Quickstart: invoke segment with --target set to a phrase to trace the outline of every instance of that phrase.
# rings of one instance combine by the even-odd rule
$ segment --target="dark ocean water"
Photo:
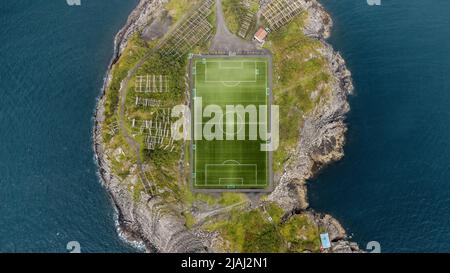
[[[364,0],[321,0],[334,17],[335,25],[331,44],[342,53],[354,75],[355,96],[351,98],[348,139],[343,160],[327,168],[310,185],[311,207],[335,215],[363,247],[369,241],[380,241],[383,252],[406,251],[450,251],[450,1],[446,0],[382,0],[382,7],[369,7]],[[112,54],[113,36],[123,24],[138,0],[82,0],[82,7],[68,7],[65,0],[13,0],[0,2],[0,251],[51,251],[64,252],[68,241],[80,241],[82,251],[135,251],[118,238],[113,220],[114,212],[105,191],[98,182],[92,148],[92,115],[107,65]]]
[[[81,0],[81,7],[69,7],[64,0],[5,0],[0,2],[0,198],[0,251],[29,252],[65,252],[67,241],[79,241],[82,252],[107,251],[135,251],[118,238],[113,218],[114,212],[106,193],[100,184],[93,156],[91,135],[93,123],[92,117],[96,101],[113,48],[113,38],[138,0]]]
[[[364,248],[368,241],[379,241],[383,252],[411,252],[426,251],[439,252],[450,251],[450,1],[446,0],[394,0],[382,0],[382,7],[369,7],[364,0],[321,0],[336,22],[330,43],[341,52],[354,76],[355,96],[350,99],[352,109],[348,119],[349,128],[348,139],[343,160],[327,168],[310,184],[310,196],[311,206],[319,211],[328,212],[335,216]]]

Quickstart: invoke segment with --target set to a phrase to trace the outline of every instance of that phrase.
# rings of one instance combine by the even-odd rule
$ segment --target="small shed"
[[[265,39],[268,33],[267,32],[264,28],[260,27],[256,33],[255,32],[254,38],[261,43],[264,43],[265,41]]]

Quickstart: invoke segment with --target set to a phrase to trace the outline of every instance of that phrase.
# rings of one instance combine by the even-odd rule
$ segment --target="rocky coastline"
[[[343,58],[324,40],[329,37],[332,24],[332,19],[316,0],[303,0],[304,9],[308,11],[308,23],[304,29],[304,34],[319,40],[323,46],[321,52],[327,61],[335,79],[330,97],[319,104],[309,115],[304,117],[304,122],[298,144],[280,176],[275,178],[276,186],[273,192],[269,195],[268,199],[277,203],[283,208],[286,214],[305,214],[318,225],[324,227],[329,233],[332,244],[331,252],[360,252],[357,244],[349,241],[345,231],[338,221],[329,215],[317,213],[308,205],[306,181],[314,176],[320,168],[343,157],[343,149],[346,131],[345,116],[350,109],[347,100],[353,89],[351,74],[346,67]],[[189,231],[185,226],[184,220],[179,217],[164,210],[165,204],[156,197],[151,198],[142,192],[140,202],[133,201],[125,187],[121,185],[120,180],[112,174],[110,167],[110,161],[105,152],[105,146],[102,142],[101,132],[104,115],[105,90],[112,78],[111,69],[122,53],[129,39],[134,32],[143,29],[148,21],[162,11],[167,0],[141,0],[129,17],[126,24],[115,37],[114,46],[114,54],[105,77],[101,95],[98,101],[95,113],[95,126],[93,132],[94,148],[96,160],[98,164],[102,183],[107,190],[118,213],[118,221],[120,232],[126,240],[134,242],[142,242],[149,252],[214,252],[214,242],[217,238],[211,234]]]

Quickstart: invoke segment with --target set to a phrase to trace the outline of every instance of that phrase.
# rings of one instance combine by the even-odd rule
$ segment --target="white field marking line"
[[[193,134],[193,140],[195,145],[194,160],[193,164],[194,164],[193,168],[195,175],[194,185],[197,186],[198,186],[197,181],[197,171],[196,173],[197,167],[196,169],[197,161],[197,140],[195,140],[195,135],[194,137],[195,131],[195,121],[194,123],[193,121],[192,126],[194,126],[194,130],[190,132],[194,133]],[[195,90],[197,87],[197,73],[194,75],[195,78],[194,85]],[[198,60],[196,60],[194,65],[195,67],[195,71],[197,72],[197,67]],[[193,116],[189,117],[191,118],[195,117],[195,107],[193,107],[193,112],[192,110]],[[193,98],[193,103],[195,99],[195,96]],[[195,95],[197,95],[197,92],[194,93],[196,93]],[[191,92],[193,91],[191,90],[190,90]],[[192,174],[191,175],[192,177]]]
[[[250,81],[229,81],[223,80],[225,81],[216,80],[218,81],[201,82],[201,86],[204,87],[216,87],[217,83],[234,83],[238,82],[241,84],[245,85],[246,88],[264,88],[264,83],[261,79],[260,81],[258,80],[254,82]]]
[[[244,183],[244,178],[239,177],[239,178],[237,177],[235,178],[219,178],[219,185],[222,185],[222,180],[240,180],[240,184],[243,185]],[[234,186],[233,184],[232,186]]]
[[[232,80],[227,81],[219,80],[221,81],[213,80],[208,80],[207,77],[207,66],[205,66],[205,83],[218,83],[216,82],[225,83],[237,83],[235,82],[242,83],[255,83],[257,82],[257,78],[255,74],[254,79],[255,80],[237,81],[230,81]]]
[[[208,68],[208,63],[219,63],[219,69],[221,61],[206,61],[205,66],[205,83],[218,83],[216,82],[227,83],[227,82],[234,83],[238,82],[241,83],[253,83],[257,82],[257,80],[256,73],[255,73],[253,81],[211,81],[207,79],[208,71],[207,66]],[[265,63],[266,65],[268,64],[264,61],[233,61],[242,63],[242,67],[244,62],[247,63],[253,63],[254,68],[253,68],[256,72],[256,64],[259,63]],[[225,61],[228,62],[234,62],[232,61]],[[228,69],[230,68],[225,68]]]
[[[205,185],[212,185],[208,183],[208,167],[211,166],[250,166],[255,168],[255,180],[257,183],[257,164],[226,164],[223,163],[219,164],[205,164]],[[219,184],[217,185],[220,185],[220,177],[219,180]]]
[[[219,69],[242,69],[240,70],[244,69],[244,62],[250,62],[248,61],[238,61],[227,60],[223,61],[215,61],[219,63]],[[241,65],[238,67],[224,67],[221,65],[225,63],[238,63]]]
[[[266,76],[265,77],[265,86],[266,86],[265,90],[266,94],[265,99],[265,104],[269,107],[271,107],[272,106],[267,104],[269,104],[268,98],[270,94],[267,94],[268,84],[268,79],[269,75],[268,74],[267,61],[264,62],[265,66],[265,72]],[[265,186],[269,186],[268,179],[272,179],[268,176],[270,176],[270,170],[269,172],[271,166],[269,166],[270,162],[268,157],[269,151],[266,151],[265,153],[266,167],[266,179]],[[269,114],[270,109],[267,113],[266,120],[266,124],[270,124],[269,115]]]
[[[252,122],[242,122],[238,123],[234,122],[234,125],[264,125],[268,123]],[[207,122],[203,122],[199,124],[205,125],[206,123]],[[224,124],[225,125],[226,125],[225,121]],[[198,124],[200,123],[195,123]],[[225,118],[224,120],[226,120]]]
[[[224,85],[226,87],[235,87],[241,84],[241,83],[240,81],[236,82],[231,82],[223,81],[225,82],[221,82],[223,86]],[[233,83],[235,84],[232,84]]]
[[[240,164],[238,161],[234,160],[225,160],[225,161],[221,163],[223,164]]]
[[[198,186],[197,183],[197,173],[196,169],[197,163],[197,140],[194,139],[195,149],[194,156],[194,160],[193,164],[194,164],[193,168],[195,175],[194,185],[197,186]]]

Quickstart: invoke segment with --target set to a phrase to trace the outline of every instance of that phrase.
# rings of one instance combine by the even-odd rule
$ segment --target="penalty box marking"
[[[202,62],[200,63],[205,64],[205,78],[204,82],[207,83],[231,83],[236,84],[236,86],[240,83],[256,83],[257,81],[257,76],[259,75],[259,71],[257,68],[256,64],[259,63],[264,63],[267,71],[267,63],[264,61],[237,61],[239,60],[233,61],[230,60],[226,61],[205,61],[207,62],[197,60],[195,64],[195,70],[197,71],[196,67],[198,62]],[[219,63],[219,69],[239,69],[244,70],[244,63],[252,63],[253,65],[253,70],[255,71],[254,80],[252,81],[219,81],[209,80],[207,79],[208,71],[208,63]],[[222,67],[222,63],[239,63],[241,67]],[[265,81],[267,82],[267,78]]]
[[[244,69],[244,62],[252,63],[250,62],[252,61],[238,61],[226,60],[224,61],[211,61],[208,63],[219,63],[219,69]],[[239,64],[239,66],[228,66],[225,64]],[[207,66],[207,63],[206,64]]]
[[[204,186],[221,186],[224,184],[221,184],[221,179],[243,179],[241,180],[245,179],[241,177],[235,177],[223,178],[219,177],[219,184],[208,183],[208,167],[213,166],[213,167],[222,166],[226,166],[230,167],[235,166],[241,166],[250,167],[254,168],[255,172],[255,181],[257,182],[257,171],[258,167],[257,164],[227,164],[224,163],[220,164],[205,164],[205,182]],[[254,184],[245,184],[245,186],[259,186],[262,184],[258,184],[256,183]],[[199,185],[197,183],[197,179],[195,179],[195,185]],[[244,185],[243,183],[242,181],[242,185]]]

